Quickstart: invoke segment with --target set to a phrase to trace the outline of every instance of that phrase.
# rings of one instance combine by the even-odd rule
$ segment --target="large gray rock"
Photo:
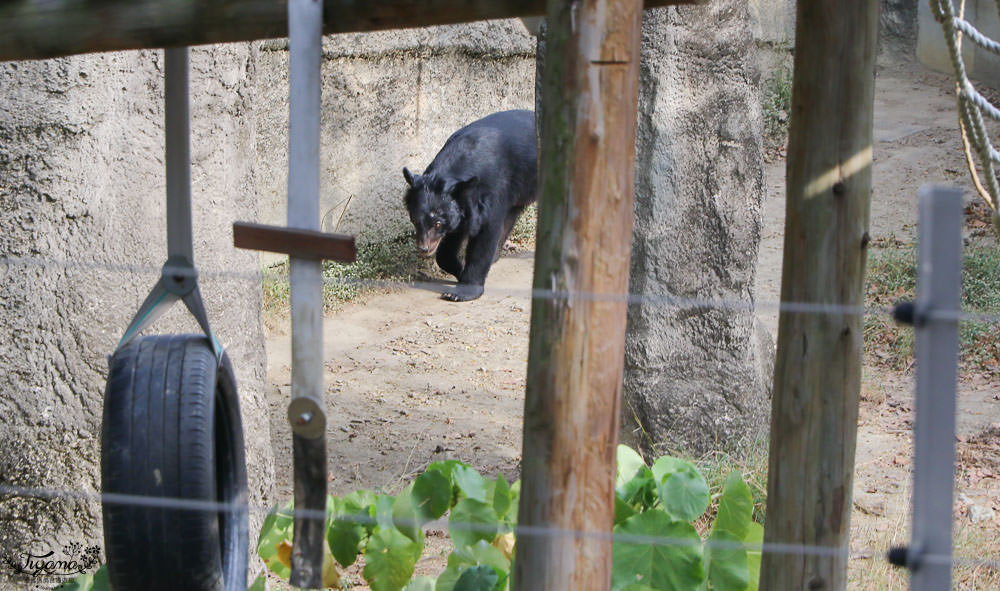
[[[894,58],[908,61],[915,59],[918,34],[918,3],[910,0],[880,0],[879,25],[878,39],[880,56]]]
[[[413,231],[403,204],[403,165],[418,171],[428,165],[450,134],[461,127],[491,112],[533,107],[535,39],[519,18],[470,24],[373,33],[336,35],[324,38],[321,152],[321,209],[323,230],[360,234],[363,241],[393,238]],[[288,54],[285,40],[264,43],[253,89],[258,136],[257,143],[263,200],[260,217],[264,223],[285,224],[288,96]]]
[[[761,231],[761,206],[763,195],[762,125],[757,71],[746,3],[739,0],[722,0],[698,7],[646,11],[643,29],[636,178],[636,214],[631,265],[630,291],[646,300],[630,307],[626,352],[622,440],[651,452],[678,450],[695,454],[765,435],[769,408],[771,336],[758,326],[753,309],[756,255]]]
[[[163,153],[163,56],[158,50],[82,56],[43,61],[0,64],[0,264],[0,460],[0,485],[47,489],[92,495],[100,490],[99,439],[107,361],[130,318],[156,280],[166,255]],[[201,285],[212,326],[231,356],[240,388],[250,479],[250,503],[256,508],[271,502],[274,471],[263,382],[265,378],[259,264],[256,254],[233,249],[230,223],[257,217],[258,179],[255,167],[255,128],[248,122],[250,84],[257,62],[257,51],[248,44],[233,44],[192,51],[193,171],[195,254],[202,276]],[[53,549],[59,558],[65,544],[102,545],[100,506],[96,501],[0,494],[0,555],[16,559]],[[197,326],[179,305],[153,325],[156,332],[198,332]],[[264,515],[251,512],[251,528],[256,531]],[[0,578],[0,586],[25,587]]]

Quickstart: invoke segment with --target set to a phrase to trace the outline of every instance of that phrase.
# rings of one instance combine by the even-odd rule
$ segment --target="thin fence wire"
[[[647,306],[679,310],[710,310],[749,313],[756,311],[846,316],[859,315],[892,315],[893,307],[781,301],[748,301],[646,294],[620,294],[500,287],[490,287],[487,296],[541,300],[623,302],[630,306]],[[166,509],[216,512],[246,509],[253,514],[268,514],[276,510],[272,507],[242,503],[232,504],[184,499],[20,486],[0,484],[0,495],[39,499],[120,504]],[[33,257],[0,256],[0,272],[14,268],[50,268],[86,272],[94,271],[149,276],[152,281],[161,273],[161,266],[145,264],[126,264]],[[619,542],[663,546],[693,544],[692,540],[602,532],[588,532],[545,527],[516,526],[515,533],[522,536],[560,536],[585,537]],[[383,290],[414,289],[442,293],[450,289],[452,283],[432,280],[385,280],[325,277],[323,283],[334,286],[347,286]],[[848,548],[767,543],[759,546],[764,552],[797,555],[851,557]],[[265,271],[238,271],[210,269],[198,272],[202,280],[236,280],[260,284],[263,280],[286,279],[278,274]],[[925,555],[922,559],[928,562],[1000,570],[1000,561],[968,556]],[[977,311],[935,312],[935,318],[1000,324],[1000,314]],[[758,548],[730,542],[709,540],[696,544],[723,549],[738,547]],[[293,516],[317,519],[328,518],[325,512],[295,509]],[[449,522],[446,527],[475,530],[487,527],[478,524]],[[338,516],[338,519],[354,520],[361,524],[372,523],[374,519],[358,516]]]
[[[685,310],[716,310],[747,313],[758,311],[846,316],[857,315],[892,315],[894,306],[870,306],[804,302],[757,300],[751,302],[739,300],[687,297],[655,294],[620,294],[527,288],[515,288],[501,286],[487,288],[486,295],[497,297],[509,297],[536,300],[625,302],[630,306],[644,306]],[[161,267],[154,265],[83,262],[37,257],[0,257],[0,267],[52,267],[67,270],[92,271],[96,270],[139,275],[159,275]],[[356,287],[380,290],[397,290],[412,289],[441,293],[448,291],[454,284],[446,281],[371,279],[324,277],[324,284],[331,286]],[[263,280],[286,279],[275,273],[240,271],[210,270],[198,271],[199,278],[206,280],[237,280],[259,283]],[[971,310],[964,310],[959,312],[934,312],[929,318],[988,323],[1000,323],[1000,313]]]
[[[183,511],[218,512],[232,512],[246,509],[249,513],[265,515],[276,512],[285,517],[311,519],[332,519],[360,525],[376,525],[378,519],[361,515],[331,515],[324,511],[304,509],[277,510],[273,507],[244,503],[226,503],[176,498],[64,490],[39,487],[22,487],[0,484],[0,494],[51,500],[57,499],[127,505]],[[777,554],[847,558],[855,558],[848,548],[841,547],[775,543],[748,544],[739,542],[712,539],[697,541],[691,539],[632,534],[576,530],[539,526],[515,525],[512,532],[517,536],[534,537],[567,537],[651,546],[675,547],[680,546],[693,546],[724,550],[741,549]],[[1000,561],[980,557],[925,554],[921,559],[929,563],[944,564],[950,563],[955,566],[984,567],[1000,571]],[[493,525],[447,520],[447,528],[472,532],[497,533],[497,527]],[[444,527],[443,519],[426,522],[409,519],[393,517],[394,525],[434,528],[439,522]]]

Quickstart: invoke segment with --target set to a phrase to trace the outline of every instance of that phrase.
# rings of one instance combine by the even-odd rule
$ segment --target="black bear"
[[[438,266],[458,279],[457,287],[441,296],[450,301],[469,301],[482,296],[484,282],[491,266],[496,260],[520,213],[537,198],[537,153],[533,111],[513,110],[491,114],[453,133],[422,175],[415,175],[404,167],[403,174],[409,187],[404,198],[410,218],[416,229],[418,250],[423,258],[435,255]],[[460,247],[466,242],[465,262],[459,256]]]

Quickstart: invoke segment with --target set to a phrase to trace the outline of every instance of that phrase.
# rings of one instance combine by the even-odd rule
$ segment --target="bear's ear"
[[[403,174],[404,178],[408,184],[408,185],[412,187],[414,183],[415,176],[407,169],[409,168],[403,167]]]

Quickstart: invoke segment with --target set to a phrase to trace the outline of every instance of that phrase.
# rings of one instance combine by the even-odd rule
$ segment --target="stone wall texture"
[[[99,449],[103,394],[108,358],[135,311],[159,276],[159,268],[166,258],[162,51],[134,51],[0,65],[0,375],[0,485],[95,495],[100,485]],[[194,49],[191,58],[192,147],[195,254],[202,275],[201,286],[213,329],[231,356],[240,388],[253,506],[270,504],[274,472],[264,391],[265,357],[260,316],[260,266],[256,255],[233,248],[230,227],[233,220],[258,217],[259,181],[255,161],[256,126],[248,115],[253,106],[252,86],[259,55],[255,47],[245,44]],[[0,494],[0,552],[14,559],[60,549],[70,542],[102,545],[99,502]],[[180,304],[153,325],[157,332],[198,332],[197,326]],[[26,583],[0,579],[0,588],[24,588]],[[251,528],[258,528],[264,515],[252,513]]]

